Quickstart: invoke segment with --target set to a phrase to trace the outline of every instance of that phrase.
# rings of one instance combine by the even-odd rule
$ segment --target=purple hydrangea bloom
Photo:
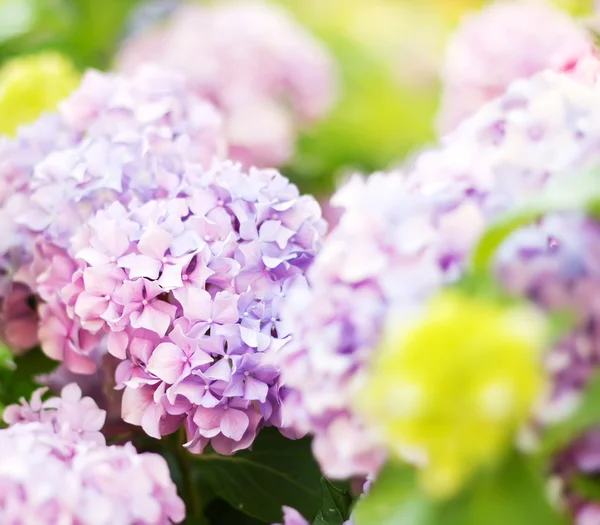
[[[182,522],[185,514],[184,506],[171,479],[166,461],[159,455],[147,453],[139,454],[131,444],[123,446],[106,446],[100,430],[106,414],[89,398],[81,398],[78,387],[70,385],[63,389],[62,397],[41,401],[42,390],[35,393],[30,403],[23,402],[21,406],[6,407],[4,416],[11,426],[0,431],[0,521],[17,525],[42,522],[49,525],[58,525],[63,523],[105,525],[128,525],[132,523],[143,525],[165,525]]]
[[[486,224],[527,196],[536,194],[550,182],[599,163],[598,92],[594,87],[598,63],[589,63],[570,76],[547,72],[513,83],[504,95],[487,105],[442,141],[441,147],[421,154],[407,170],[407,175],[377,175],[365,182],[352,180],[333,201],[346,207],[340,222],[325,241],[323,248],[307,275],[310,286],[291,290],[281,316],[294,337],[281,353],[283,382],[292,391],[287,395],[284,416],[301,430],[314,433],[314,452],[328,476],[344,477],[374,473],[384,458],[375,440],[352,409],[353,399],[359,395],[362,376],[388,316],[401,320],[404,313],[443,285],[454,281],[462,275],[470,252]]]
[[[196,185],[187,189],[188,197],[152,200],[142,204],[135,202],[126,207],[116,202],[95,214],[74,237],[70,249],[79,268],[60,292],[70,297],[67,302],[72,322],[94,336],[108,335],[108,351],[122,361],[116,371],[117,383],[123,390],[123,417],[126,422],[142,426],[149,435],[158,438],[184,425],[189,436],[188,449],[198,453],[210,442],[217,452],[228,454],[250,446],[259,428],[265,424],[281,427],[279,371],[272,356],[289,340],[289,333],[280,320],[280,303],[291,283],[304,281],[304,273],[318,251],[325,228],[318,203],[311,197],[299,195],[298,189],[276,171],[252,169],[246,174],[238,165],[226,162],[203,172]],[[55,337],[62,338],[60,326]]]
[[[71,297],[74,290],[65,289],[77,267],[68,249],[73,232],[97,211],[114,201],[126,203],[179,195],[215,159],[222,158],[226,151],[220,115],[212,105],[192,94],[187,80],[178,73],[149,66],[140,68],[129,78],[91,71],[86,74],[79,89],[61,104],[59,113],[22,130],[16,141],[7,142],[7,151],[0,168],[6,170],[13,194],[6,205],[0,201],[0,213],[12,213],[8,225],[16,232],[7,236],[3,260],[7,262],[8,290],[13,280],[24,282],[41,299],[39,336],[42,348],[51,357],[65,361],[75,373],[93,373],[96,364],[86,356],[102,342],[90,332],[73,323]],[[9,343],[17,348],[30,343],[24,328],[37,321],[31,314],[28,325],[23,320],[28,312],[22,307],[21,322],[3,330]],[[12,205],[13,199],[20,199],[21,205]],[[12,318],[2,320],[7,326]]]

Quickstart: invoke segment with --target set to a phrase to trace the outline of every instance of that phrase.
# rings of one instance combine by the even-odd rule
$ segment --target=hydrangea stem
[[[206,501],[201,495],[196,485],[192,471],[190,458],[182,444],[186,442],[185,430],[182,427],[179,432],[179,439],[175,442],[174,453],[175,457],[181,476],[182,493],[181,496],[186,503],[187,519],[199,525],[208,525],[208,521],[204,515],[204,508]]]

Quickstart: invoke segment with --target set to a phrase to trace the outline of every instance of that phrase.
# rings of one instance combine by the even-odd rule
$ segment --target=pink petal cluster
[[[318,203],[311,197],[299,195],[297,188],[275,170],[242,170],[240,166],[226,161],[202,172],[186,197],[135,202],[126,207],[117,201],[95,214],[74,237],[70,250],[78,267],[60,293],[65,297],[71,324],[90,337],[100,338],[108,334],[108,351],[122,361],[116,372],[117,384],[124,389],[123,417],[126,422],[142,426],[149,435],[158,438],[185,425],[189,449],[198,453],[210,442],[216,451],[227,454],[250,446],[259,428],[265,424],[282,427],[279,373],[272,356],[289,340],[289,332],[280,321],[279,306],[291,283],[304,282],[304,273],[318,251],[325,228]],[[57,331],[43,335],[57,339],[64,337],[59,318],[53,317]],[[77,349],[84,356],[86,347]]]
[[[106,444],[104,436],[100,431],[105,423],[106,412],[98,407],[91,397],[82,397],[81,389],[75,384],[69,384],[63,388],[60,397],[54,397],[42,402],[42,397],[47,389],[41,388],[34,392],[29,403],[23,398],[20,405],[11,405],[5,408],[3,415],[4,420],[11,425],[22,423],[38,422],[47,424],[58,434],[75,442],[80,440],[91,441],[98,444]]]
[[[101,409],[106,412],[106,420],[102,432],[108,438],[122,435],[133,429],[121,419],[122,390],[115,390],[115,371],[120,361],[104,351],[105,347],[99,347],[97,351],[93,353],[91,357],[97,364],[97,370],[92,374],[77,374],[68,369],[64,362],[49,373],[41,375],[35,378],[37,383],[48,387],[53,394],[59,394],[65,386],[74,383],[81,389],[82,394],[93,399]]]
[[[36,523],[55,525],[67,523],[75,525],[165,525],[182,522],[185,514],[184,504],[178,496],[165,459],[155,454],[138,454],[131,444],[123,446],[106,446],[99,431],[105,415],[89,398],[80,398],[80,390],[73,385],[64,388],[62,398],[52,398],[42,403],[40,390],[35,393],[30,403],[23,402],[22,406],[6,407],[5,418],[12,426],[0,431],[0,522],[21,525]]]
[[[211,104],[196,97],[182,74],[152,66],[139,68],[130,78],[90,71],[86,74],[79,89],[62,103],[58,114],[22,130],[18,138],[7,145],[11,153],[2,165],[10,176],[15,194],[5,207],[0,201],[0,215],[5,211],[13,214],[7,224],[19,234],[5,247],[5,261],[12,262],[7,291],[14,280],[25,283],[41,301],[39,338],[44,351],[51,357],[65,361],[70,369],[79,373],[93,373],[96,364],[87,356],[102,343],[99,338],[73,324],[68,292],[61,292],[77,268],[68,249],[75,230],[98,210],[115,201],[125,203],[179,195],[197,173],[225,154],[226,146],[222,132],[220,115]],[[2,322],[4,337],[12,347],[19,349],[31,344],[37,319],[25,301],[29,296],[21,288],[12,291],[11,309],[4,314]],[[23,299],[21,306],[15,305],[16,299]],[[18,205],[11,205],[16,198]]]
[[[125,43],[117,62],[118,70],[129,72],[140,63],[153,61],[177,68],[189,75],[198,94],[214,102],[224,113],[231,158],[242,162],[246,165],[267,166],[278,166],[289,160],[293,152],[295,138],[300,128],[322,117],[331,107],[336,97],[336,76],[333,60],[325,48],[299,25],[280,7],[263,2],[249,0],[204,5],[191,3],[182,5],[165,25],[135,37]]]
[[[578,62],[594,53],[592,38],[582,26],[547,0],[497,0],[480,12],[467,17],[450,40],[442,73],[443,87],[442,102],[438,123],[441,133],[448,133],[462,121],[473,114],[485,103],[501,95],[513,80],[527,78],[543,70],[568,71],[575,67]]]
[[[343,478],[375,472],[383,459],[382,451],[352,408],[354,399],[360,394],[362,374],[379,340],[385,318],[398,319],[438,288],[461,277],[473,247],[485,225],[526,196],[536,194],[550,182],[600,164],[600,91],[596,80],[597,65],[581,71],[576,78],[548,71],[512,84],[502,96],[488,104],[444,140],[440,146],[419,156],[405,175],[376,175],[365,181],[353,179],[334,199],[346,208],[339,224],[329,235],[307,276],[310,286],[290,290],[281,315],[294,337],[282,351],[282,379],[289,392],[283,412],[300,430],[314,433],[314,452],[328,476]],[[550,293],[564,294],[563,284],[545,278]],[[596,288],[585,284],[579,292],[592,294]],[[567,268],[572,272],[588,268],[579,263]],[[537,238],[541,247],[549,245],[546,235]],[[540,277],[549,275],[544,265],[538,268]],[[567,264],[573,257],[547,264]],[[572,235],[579,239],[583,230],[579,227]],[[593,229],[589,229],[584,239],[593,239]],[[523,259],[507,258],[519,265]],[[527,275],[516,270],[517,277]]]

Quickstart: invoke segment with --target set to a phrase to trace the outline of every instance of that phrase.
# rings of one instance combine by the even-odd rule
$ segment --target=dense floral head
[[[96,212],[111,202],[118,201],[126,205],[133,200],[145,200],[178,195],[202,169],[224,154],[226,147],[221,130],[221,117],[214,107],[191,93],[188,83],[181,74],[149,66],[141,68],[129,78],[91,71],[86,74],[79,89],[61,104],[59,113],[22,129],[17,139],[0,145],[5,151],[0,166],[5,175],[0,190],[0,216],[6,219],[7,230],[0,247],[1,254],[0,297],[9,293],[15,279],[26,284],[43,302],[40,307],[42,344],[49,355],[59,357],[64,356],[66,347],[84,348],[86,354],[99,344],[97,340],[70,323],[65,300],[58,292],[63,285],[69,282],[76,267],[68,250],[71,237],[77,228]],[[15,328],[26,326],[12,322],[10,344],[30,342],[25,334],[15,333]],[[93,371],[93,364],[82,359],[72,368],[78,372]],[[64,340],[48,340],[48,331],[55,333],[60,324]],[[13,319],[3,318],[2,325],[8,325]],[[25,317],[26,309],[24,304],[20,309]]]
[[[0,69],[0,134],[13,135],[20,126],[30,123],[39,117],[42,113],[54,111],[60,101],[66,97],[76,88],[79,81],[79,74],[66,57],[56,52],[45,52],[40,54],[20,57],[9,60]]]
[[[260,425],[268,424],[281,427],[279,374],[271,356],[289,340],[289,332],[280,321],[279,306],[291,283],[304,281],[303,275],[319,249],[325,226],[318,204],[312,197],[298,195],[298,189],[276,171],[252,169],[247,173],[233,163],[224,163],[202,172],[196,187],[189,188],[189,197],[130,203],[128,208],[117,202],[94,215],[73,239],[71,249],[77,265],[70,282],[60,290],[71,325],[94,339],[108,334],[108,351],[123,361],[117,370],[117,381],[124,390],[123,415],[126,422],[141,425],[151,435],[158,438],[185,424],[191,449],[198,452],[210,441],[215,449],[226,454],[250,446]],[[41,342],[64,340],[64,325],[51,315],[52,323]],[[86,347],[62,348],[66,363],[73,354],[85,357]]]
[[[183,521],[185,513],[184,504],[177,495],[176,488],[170,477],[166,460],[155,454],[138,454],[131,444],[107,447],[98,431],[103,422],[104,414],[89,398],[80,398],[78,388],[72,386],[64,388],[62,397],[41,402],[41,391],[34,394],[32,402],[6,408],[5,417],[11,426],[0,431],[0,522],[5,523],[25,524],[42,522],[49,525],[58,525],[64,523],[81,523],[99,525],[128,525],[132,523],[143,525],[166,525]]]
[[[336,92],[336,77],[332,59],[324,48],[280,7],[257,1],[239,1],[212,5],[184,4],[166,25],[136,37],[127,42],[118,60],[119,69],[126,72],[144,62],[153,61],[180,69],[190,76],[198,93],[214,102],[226,115],[227,139],[231,146],[231,157],[247,165],[276,166],[288,160],[293,152],[293,146],[298,127],[322,117],[332,105]]]
[[[60,106],[60,116],[65,125],[80,137],[72,147],[57,147],[35,166],[30,183],[31,196],[28,208],[18,220],[34,234],[61,248],[66,247],[75,229],[103,206],[116,200],[126,203],[134,199],[147,199],[176,195],[184,182],[188,164],[209,166],[214,159],[224,156],[225,146],[221,133],[221,118],[213,106],[193,95],[185,79],[178,73],[149,66],[141,68],[130,78],[90,71],[84,76],[81,87]]]
[[[478,13],[467,17],[449,42],[443,72],[443,87],[442,106],[439,118],[439,125],[443,133],[451,131],[462,121],[473,114],[485,103],[501,95],[513,80],[530,77],[543,70],[568,71],[576,66],[577,62],[593,53],[593,43],[590,35],[566,13],[544,0],[498,0]],[[535,27],[544,27],[539,32]]]
[[[300,429],[314,433],[314,451],[328,475],[339,477],[375,472],[383,457],[365,431],[361,420],[350,405],[372,351],[380,342],[383,320],[391,307],[417,304],[441,286],[460,277],[475,242],[487,223],[524,197],[539,192],[550,180],[563,178],[599,163],[598,100],[594,66],[580,79],[550,72],[513,83],[502,97],[490,103],[443,140],[440,147],[419,155],[403,180],[401,175],[373,176],[365,182],[355,178],[340,191],[334,202],[346,207],[339,224],[328,237],[308,274],[309,286],[291,290],[281,316],[294,337],[283,351],[282,378],[292,391],[285,400],[290,419]]]

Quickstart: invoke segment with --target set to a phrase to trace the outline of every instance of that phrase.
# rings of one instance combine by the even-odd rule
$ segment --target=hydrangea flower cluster
[[[2,249],[5,272],[3,287],[6,294],[15,279],[24,283],[42,300],[40,338],[43,348],[50,356],[63,359],[76,372],[91,373],[95,365],[88,359],[75,355],[81,347],[86,355],[99,344],[98,339],[74,326],[66,309],[66,302],[59,292],[63,285],[69,282],[76,266],[68,252],[71,237],[79,225],[108,203],[118,200],[124,203],[178,195],[199,167],[210,165],[213,159],[222,157],[226,148],[221,131],[221,117],[212,105],[195,97],[190,91],[186,80],[180,74],[152,67],[143,67],[129,79],[91,71],[86,74],[79,89],[60,105],[60,113],[23,129],[16,141],[6,142],[2,168],[6,171],[7,197],[0,208],[0,214],[6,214],[9,234]],[[60,330],[63,339],[51,338]],[[16,341],[22,334],[8,334]],[[8,325],[12,319],[5,319],[3,324]]]
[[[280,7],[257,1],[238,1],[212,5],[198,5],[190,3],[179,8],[168,23],[153,30],[134,37],[126,43],[117,61],[119,70],[129,72],[141,63],[152,61],[182,70],[190,76],[198,94],[215,103],[224,114],[231,158],[242,162],[247,166],[279,166],[291,158],[298,129],[323,117],[333,104],[336,97],[336,76],[333,59],[322,45],[309,34]]]
[[[418,303],[444,284],[452,282],[461,275],[470,252],[486,223],[514,205],[519,199],[537,192],[548,183],[598,163],[598,107],[597,64],[577,70],[577,79],[548,71],[512,84],[503,96],[488,104],[443,141],[440,148],[423,153],[409,169],[404,182],[399,175],[375,176],[365,182],[354,180],[339,192],[335,200],[346,208],[338,227],[330,233],[322,250],[307,275],[311,287],[291,291],[283,309],[283,318],[295,336],[282,352],[282,376],[286,386],[292,389],[286,401],[298,428],[315,433],[314,452],[328,475],[338,477],[373,473],[382,461],[382,453],[351,406],[373,349],[378,346],[387,314]]]
[[[198,185],[189,189],[190,197],[133,202],[127,208],[117,201],[92,217],[73,238],[71,249],[78,267],[61,292],[74,323],[95,339],[108,334],[108,351],[122,361],[116,372],[117,383],[124,388],[123,415],[126,422],[141,425],[148,434],[157,438],[185,425],[189,449],[198,453],[210,442],[216,451],[227,454],[248,447],[264,423],[282,428],[279,373],[272,356],[289,340],[289,333],[280,320],[280,303],[291,283],[304,282],[304,273],[318,251],[325,226],[318,203],[311,197],[299,195],[298,189],[276,171],[252,169],[247,174],[237,164],[225,162],[199,174]],[[62,340],[65,331],[54,316],[43,339]],[[75,349],[85,357],[87,345]]]
[[[123,446],[106,446],[100,431],[105,415],[90,398],[81,398],[79,389],[73,385],[64,388],[62,398],[52,398],[42,403],[40,390],[35,393],[31,402],[5,408],[5,418],[12,426],[0,431],[0,521],[13,524],[38,523],[57,525],[64,523],[104,525],[128,525],[132,523],[143,525],[164,525],[181,522],[185,515],[185,508],[170,477],[166,460],[155,454],[138,454],[131,444]]]
[[[443,85],[442,104],[438,123],[441,133],[448,133],[462,121],[473,114],[485,103],[501,95],[513,80],[530,77],[542,70],[569,71],[582,59],[594,53],[591,35],[567,14],[545,0],[498,0],[479,12],[467,17],[448,44],[442,73]],[[544,31],[534,31],[531,27],[543,27]]]

